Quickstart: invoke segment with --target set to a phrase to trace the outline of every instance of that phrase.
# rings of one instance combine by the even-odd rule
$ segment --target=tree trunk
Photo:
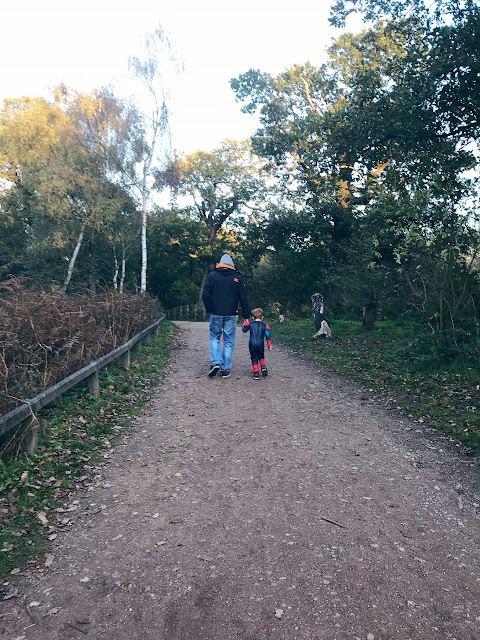
[[[118,261],[116,253],[115,247],[113,248],[114,260],[114,266],[115,266],[113,278],[113,286],[115,291],[117,291],[118,287],[118,280],[119,270]]]
[[[312,295],[312,308],[315,326],[316,331],[319,331],[321,326],[322,321],[326,320],[324,312],[324,303],[323,294],[317,293]]]
[[[206,279],[209,273],[209,268],[207,267],[203,276],[202,281],[200,288],[198,300],[198,304],[201,305],[203,305],[202,294]]]
[[[372,301],[367,303],[363,320],[363,328],[369,330],[375,329],[379,307],[379,301]]]
[[[125,277],[126,275],[126,251],[124,242],[122,242],[122,254],[121,273],[119,291],[120,295],[123,295]]]
[[[324,303],[324,299],[322,294],[318,293],[312,295],[312,307],[315,326],[317,333],[312,337],[316,338],[322,336],[329,338],[333,338],[333,334],[328,324],[325,314]]]
[[[82,224],[80,232],[78,237],[76,246],[69,262],[67,273],[62,289],[63,292],[65,292],[67,288],[72,276],[75,263],[80,249],[82,245],[85,230],[86,226],[86,220]]]
[[[141,276],[141,282],[140,289],[142,293],[146,293],[147,279],[147,211],[147,206],[146,195],[145,192],[142,196],[142,211],[141,234],[141,247],[142,253]]]
[[[322,320],[320,327],[316,334],[312,337],[316,338],[319,337],[324,336],[327,338],[332,338],[333,334],[326,320]]]

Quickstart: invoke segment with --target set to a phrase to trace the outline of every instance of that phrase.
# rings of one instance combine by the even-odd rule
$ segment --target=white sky
[[[85,0],[80,3],[69,0],[19,0],[0,10],[0,37],[2,56],[0,71],[0,100],[9,97],[48,95],[48,89],[61,81],[77,91],[89,91],[103,85],[120,83],[126,73],[129,54],[138,53],[142,37],[160,24],[185,61],[185,70],[172,85],[173,103],[172,133],[174,147],[181,152],[190,153],[198,149],[211,150],[225,138],[242,139],[249,137],[258,127],[256,118],[242,113],[228,81],[251,68],[275,74],[294,64],[308,61],[317,66],[326,60],[326,46],[341,33],[328,25],[329,0],[246,0],[234,3],[227,0]]]

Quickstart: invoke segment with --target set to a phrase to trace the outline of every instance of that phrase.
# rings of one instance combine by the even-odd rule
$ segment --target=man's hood
[[[220,263],[216,265],[215,271],[223,275],[228,275],[232,273],[233,272],[237,272],[237,270],[233,267],[229,265]]]

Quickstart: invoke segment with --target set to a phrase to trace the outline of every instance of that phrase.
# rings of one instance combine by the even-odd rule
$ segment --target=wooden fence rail
[[[206,320],[209,316],[205,310],[203,304],[194,304],[192,305],[184,305],[177,307],[173,309],[166,310],[166,315],[169,320]]]
[[[142,338],[149,342],[153,331],[157,332],[166,315],[162,315],[157,321],[116,349],[60,381],[33,398],[24,402],[13,410],[0,418],[0,437],[22,423],[23,428],[29,428],[36,419],[36,413],[42,408],[51,403],[68,390],[87,378],[90,393],[96,397],[100,396],[99,377],[99,371],[116,359],[122,358],[122,367],[127,370],[130,366],[130,355],[133,348],[139,344]],[[37,429],[33,429],[24,442],[24,449],[29,453],[34,453],[37,447],[38,439]]]

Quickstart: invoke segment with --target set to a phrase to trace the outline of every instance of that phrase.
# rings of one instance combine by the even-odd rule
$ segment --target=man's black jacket
[[[229,265],[219,264],[207,277],[202,294],[203,302],[207,313],[223,316],[229,316],[238,315],[239,301],[242,308],[242,314],[244,318],[249,318],[250,312],[245,285],[241,273]]]

